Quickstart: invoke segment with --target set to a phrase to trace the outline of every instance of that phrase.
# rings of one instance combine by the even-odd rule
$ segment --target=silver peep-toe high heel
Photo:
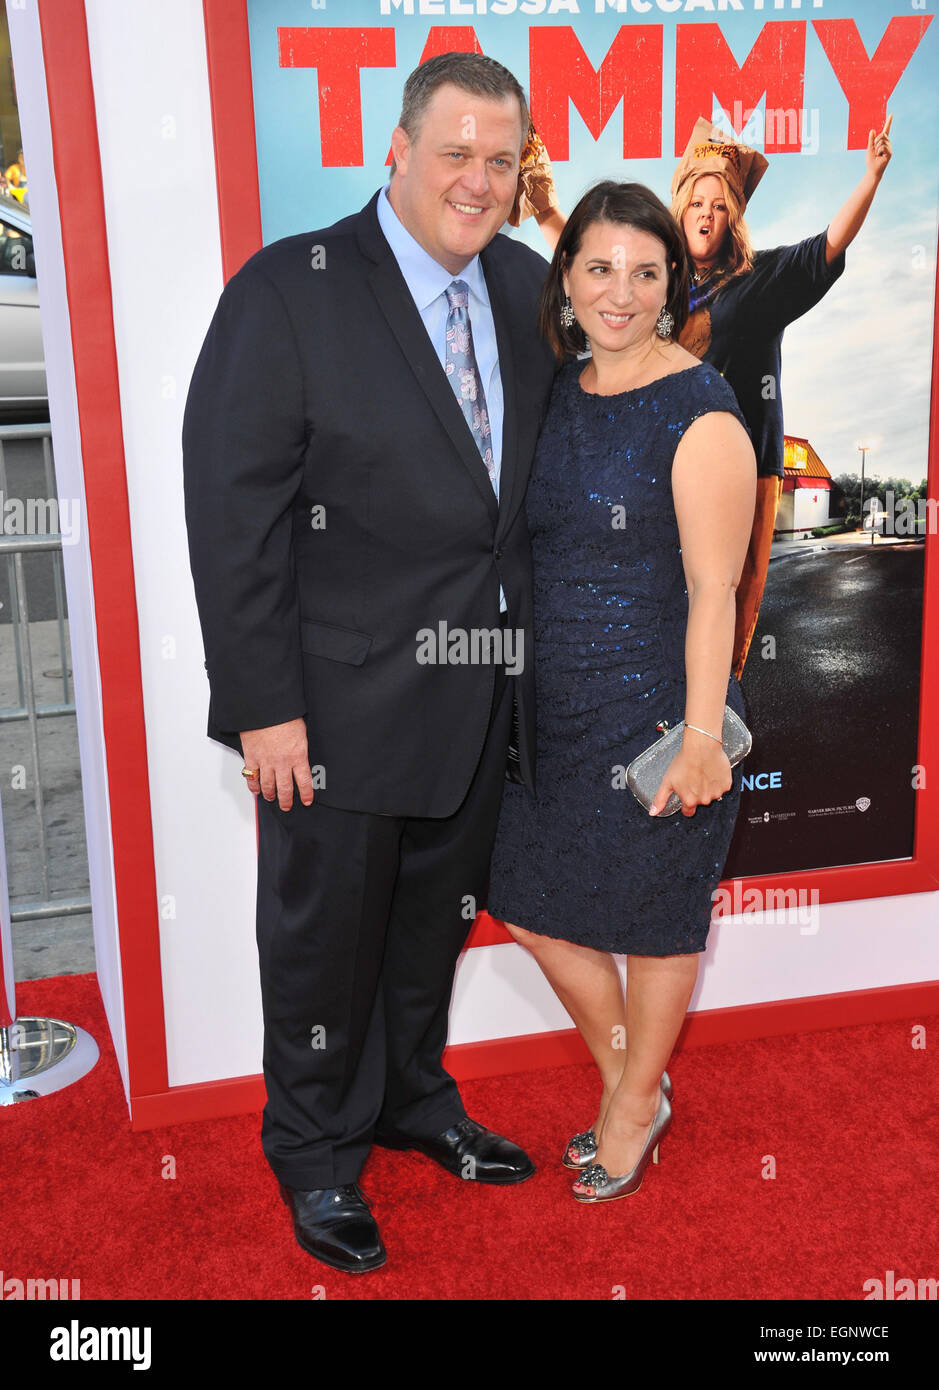
[[[598,1146],[598,1137],[592,1129],[573,1136],[568,1142],[560,1162],[570,1170],[581,1170],[594,1162]],[[673,1094],[672,1084],[666,1070],[662,1075],[661,1088],[664,1095],[671,1101]],[[572,1157],[572,1150],[576,1157]]]
[[[641,1185],[650,1156],[657,1165],[660,1140],[667,1132],[671,1124],[672,1112],[668,1097],[663,1093],[643,1148],[633,1169],[622,1177],[611,1177],[602,1164],[594,1163],[584,1169],[578,1181],[580,1185],[588,1188],[590,1192],[572,1194],[579,1202],[596,1203],[624,1197],[637,1191]]]

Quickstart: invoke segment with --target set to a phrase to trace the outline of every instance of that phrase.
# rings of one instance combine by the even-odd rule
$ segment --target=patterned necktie
[[[495,468],[491,444],[491,431],[484,391],[476,361],[468,312],[469,289],[465,281],[455,279],[445,291],[449,308],[446,326],[446,373],[475,440],[495,489]]]

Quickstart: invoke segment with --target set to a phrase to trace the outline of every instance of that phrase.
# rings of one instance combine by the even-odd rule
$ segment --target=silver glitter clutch
[[[684,721],[670,728],[665,720],[656,726],[663,734],[657,741],[631,761],[626,770],[626,784],[646,810],[651,807],[666,770],[681,746]],[[746,726],[729,704],[725,707],[722,733],[722,746],[732,768],[750,752],[753,738]],[[680,797],[673,792],[659,815],[666,816],[676,813],[683,806]]]

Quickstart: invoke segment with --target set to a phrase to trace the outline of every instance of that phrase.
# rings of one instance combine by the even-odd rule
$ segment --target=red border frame
[[[38,0],[73,355],[93,587],[120,949],[120,964],[130,1097],[168,1088],[157,896],[132,549],[97,123],[83,0]]]
[[[85,452],[85,484],[100,673],[114,857],[131,1113],[134,1129],[258,1110],[265,1100],[262,1077],[239,1077],[170,1088],[168,1084],[158,915],[133,564],[96,115],[83,0],[38,0],[63,246],[81,437],[95,444]],[[203,0],[217,174],[223,269],[227,279],[262,242],[258,186],[245,187],[244,150],[255,148],[246,9],[242,0]],[[939,982],[912,984],[690,1013],[679,1047],[933,1013],[939,1006]],[[931,890],[939,886],[939,822],[935,790],[921,790],[912,860],[802,873],[796,882],[818,889],[820,902]],[[563,1031],[448,1047],[446,1064],[458,1079],[588,1059],[577,1032]],[[927,543],[919,756],[929,766],[939,743],[939,656],[939,565],[932,537]],[[937,303],[931,413],[929,491],[935,496],[939,358],[939,307]],[[483,915],[470,936],[472,946],[512,940],[500,925]],[[791,875],[746,879],[747,886],[793,886]]]
[[[939,982],[918,982],[912,984],[743,1005],[688,1013],[674,1050],[675,1057],[688,1048],[888,1021],[930,1018],[939,1011]],[[591,1055],[576,1028],[450,1046],[444,1051],[444,1066],[457,1081],[560,1066],[590,1063]],[[258,1075],[178,1087],[164,1093],[138,1097],[134,1107],[132,1129],[142,1130],[185,1121],[210,1119],[262,1110],[265,1100],[264,1079]]]

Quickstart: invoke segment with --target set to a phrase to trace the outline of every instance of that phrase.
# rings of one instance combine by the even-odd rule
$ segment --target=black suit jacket
[[[534,786],[534,717],[530,553],[523,501],[533,451],[553,378],[553,361],[536,328],[537,301],[547,268],[543,259],[518,241],[498,234],[481,255],[495,322],[505,406],[499,503],[479,453],[378,221],[375,195],[364,209],[327,229],[282,239],[254,254],[225,287],[194,370],[183,425],[184,486],[190,553],[210,687],[209,735],[240,751],[239,732],[306,716],[311,764],[323,766],[325,783],[315,794],[328,806],[383,814],[442,817],[457,810],[469,786],[486,734],[494,682],[493,664],[421,664],[417,658],[420,629],[493,629],[499,626],[499,585],[504,587],[511,625],[525,630],[524,668],[519,681],[521,769],[526,782]]]

